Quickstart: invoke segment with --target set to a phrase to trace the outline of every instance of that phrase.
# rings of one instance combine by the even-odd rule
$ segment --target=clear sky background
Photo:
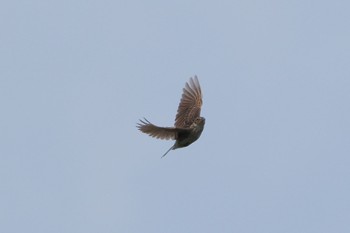
[[[115,232],[188,233],[192,232],[289,233],[346,233],[350,231],[350,0],[256,1],[252,0],[228,1],[81,1],[2,1],[0,10],[0,232],[9,233]],[[135,127],[138,119],[144,117],[161,126],[172,126],[184,84],[192,75],[198,75],[204,96],[202,114],[206,119],[206,126],[200,139],[189,147],[172,151],[164,158],[159,158],[174,142],[157,140],[139,132]]]

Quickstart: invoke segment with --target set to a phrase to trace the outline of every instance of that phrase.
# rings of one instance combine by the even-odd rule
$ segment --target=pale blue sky
[[[350,232],[350,53],[350,1],[322,1],[163,1],[14,1],[0,2],[0,232],[12,233],[116,232],[184,233],[188,232],[253,233],[309,233]],[[204,97],[202,115],[207,119],[202,137],[188,148],[171,151],[164,159],[159,158],[174,142],[157,140],[140,133],[135,127],[138,119],[144,117],[161,126],[173,125],[183,86],[195,73],[199,77]]]

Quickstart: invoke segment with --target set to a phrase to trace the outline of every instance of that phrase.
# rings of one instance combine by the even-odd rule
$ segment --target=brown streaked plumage
[[[194,76],[194,78],[190,78],[183,89],[183,93],[180,102],[175,120],[175,127],[160,127],[153,124],[146,119],[140,121],[137,126],[140,131],[158,139],[172,140],[176,140],[175,144],[161,157],[163,157],[171,150],[188,146],[197,140],[200,136],[204,128],[205,122],[205,118],[201,117],[200,114],[202,103],[202,95],[200,85],[197,76]]]

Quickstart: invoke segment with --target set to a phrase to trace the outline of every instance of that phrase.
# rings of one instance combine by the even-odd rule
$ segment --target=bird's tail
[[[173,146],[169,148],[165,154],[160,158],[162,158],[171,150],[175,149],[175,143]]]

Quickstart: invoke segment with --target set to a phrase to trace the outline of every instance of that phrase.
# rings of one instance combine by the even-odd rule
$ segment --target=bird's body
[[[190,77],[190,84],[186,83],[178,109],[175,121],[175,127],[160,127],[150,123],[147,119],[141,120],[137,127],[144,133],[148,134],[153,137],[160,139],[164,139],[169,140],[169,139],[176,140],[175,144],[161,157],[164,157],[170,150],[174,150],[178,148],[186,147],[196,141],[200,136],[204,128],[205,122],[205,118],[200,116],[200,114],[202,103],[202,97],[201,90],[198,79],[195,75],[194,79]]]

